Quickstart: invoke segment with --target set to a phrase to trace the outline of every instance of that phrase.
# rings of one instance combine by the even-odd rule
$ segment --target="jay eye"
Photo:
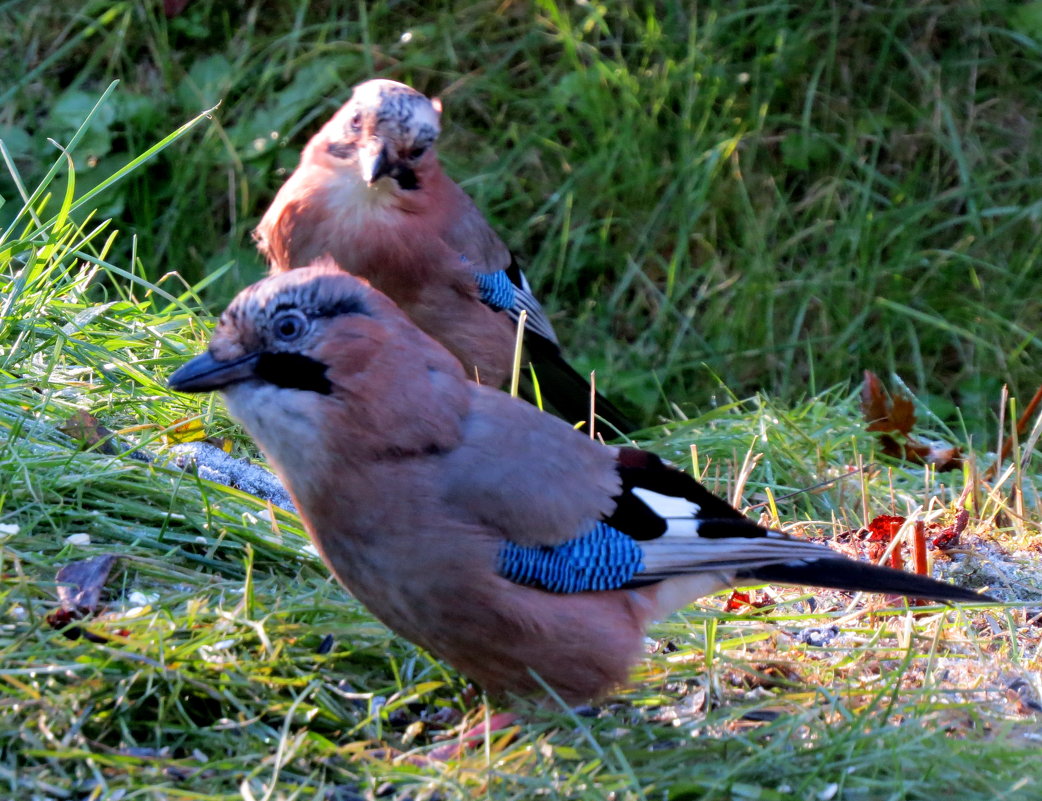
[[[417,159],[423,156],[427,149],[427,146],[420,146],[412,149],[409,153],[409,159]]]
[[[356,112],[351,118],[349,123],[350,127],[353,132],[357,132],[361,130],[362,120],[362,116],[360,112]]]
[[[273,320],[273,330],[276,338],[285,342],[289,342],[297,339],[306,331],[308,323],[307,319],[304,314],[295,310],[281,313]]]

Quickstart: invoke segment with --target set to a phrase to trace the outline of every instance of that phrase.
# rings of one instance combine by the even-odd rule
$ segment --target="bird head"
[[[424,168],[435,160],[434,145],[440,131],[440,101],[430,99],[405,84],[385,79],[374,79],[356,86],[350,99],[323,128],[325,153],[332,162],[347,165],[356,169],[361,180],[371,187],[386,178],[403,190],[410,191],[419,188]]]
[[[430,450],[454,440],[468,400],[462,366],[448,351],[415,327],[391,301],[364,282],[325,263],[271,276],[243,290],[220,317],[208,349],[169,376],[170,388],[183,392],[221,391],[233,416],[241,422],[274,463],[298,475],[309,475],[353,452]]]

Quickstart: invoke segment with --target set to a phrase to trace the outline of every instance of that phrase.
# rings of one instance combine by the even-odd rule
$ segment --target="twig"
[[[822,481],[812,485],[786,494],[774,497],[774,503],[781,502],[802,494],[814,491],[828,486],[846,478],[863,473],[866,473],[876,466],[874,462],[855,468],[844,474],[828,479]],[[770,502],[769,500],[747,507],[751,511],[760,508],[769,506]]]

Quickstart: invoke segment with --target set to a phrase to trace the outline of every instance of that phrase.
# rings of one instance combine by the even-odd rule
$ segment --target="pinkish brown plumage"
[[[761,529],[681,472],[640,450],[604,446],[577,432],[567,424],[501,392],[467,381],[461,365],[449,352],[413,325],[393,303],[365,283],[328,265],[275,275],[241,292],[219,321],[209,350],[171,375],[170,386],[183,392],[221,390],[232,413],[256,439],[293,496],[309,533],[330,570],[373,614],[398,633],[436,654],[495,694],[538,692],[540,679],[569,702],[601,696],[623,681],[640,654],[646,625],[703,595],[727,586],[774,581],[900,593],[938,599],[981,600],[979,595],[932,580],[850,560],[822,546]]]
[[[563,360],[553,328],[507,248],[465,192],[443,172],[434,147],[440,130],[440,105],[401,83],[379,79],[358,84],[349,100],[304,147],[299,166],[281,188],[255,230],[256,241],[274,273],[301,267],[328,256],[342,269],[365,279],[395,302],[420,327],[460,359],[468,376],[495,388],[504,384],[513,367],[517,314],[527,311],[526,342],[528,356],[538,372],[543,399],[572,422],[587,419],[590,385]],[[626,434],[637,427],[605,398],[597,397],[597,412],[614,428]]]

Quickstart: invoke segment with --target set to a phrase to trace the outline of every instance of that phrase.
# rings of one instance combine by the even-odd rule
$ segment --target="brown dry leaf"
[[[890,405],[888,397],[884,394],[880,380],[874,372],[865,369],[863,373],[864,381],[862,388],[862,412],[864,417],[869,424],[867,430],[871,431],[880,430],[892,430],[888,422]]]
[[[885,392],[878,376],[871,371],[865,370],[862,391],[862,410],[869,431],[880,432],[879,443],[884,454],[917,464],[930,464],[939,472],[962,469],[963,461],[960,448],[942,443],[931,443],[917,439],[910,433],[916,422],[913,400],[903,395],[888,396]]]
[[[101,592],[118,557],[110,553],[84,560],[76,561],[62,567],[56,574],[57,589],[61,607],[48,615],[46,620],[55,629],[66,629],[65,635],[74,640],[82,635],[93,641],[105,640],[75,627],[67,628],[70,623],[97,612],[100,604]]]
[[[87,412],[80,411],[75,413],[58,426],[58,430],[75,440],[85,449],[100,445],[99,452],[110,454],[115,452],[111,442],[112,432],[103,426],[100,420]]]
[[[865,369],[862,393],[862,407],[864,415],[869,424],[867,430],[909,435],[916,422],[914,405],[909,398],[901,395],[890,397],[884,390],[878,376],[871,371]]]
[[[101,592],[115,562],[118,557],[111,553],[71,563],[58,570],[55,581],[59,583],[58,596],[63,606],[76,610],[83,614],[89,614],[97,611]]]

